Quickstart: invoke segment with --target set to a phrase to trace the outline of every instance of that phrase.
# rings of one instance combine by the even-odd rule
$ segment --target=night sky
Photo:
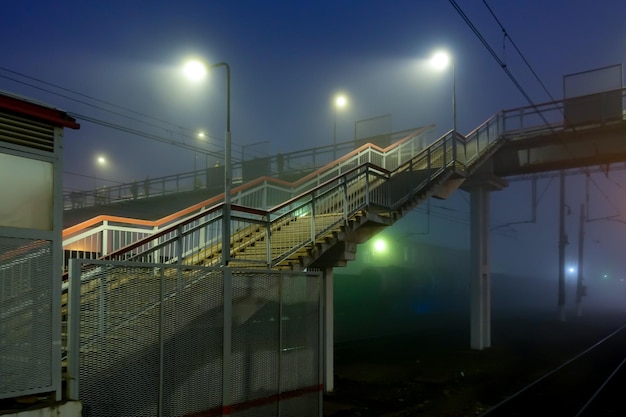
[[[202,58],[211,63],[226,61],[231,68],[233,154],[240,154],[242,146],[251,145],[247,152],[268,156],[332,143],[334,116],[332,96],[340,90],[350,98],[347,108],[336,115],[338,141],[352,139],[355,121],[390,114],[394,131],[436,123],[436,138],[452,128],[452,71],[434,72],[425,62],[438,47],[451,51],[455,64],[458,131],[466,134],[500,110],[529,105],[525,98],[453,6],[453,2],[442,0],[387,1],[119,1],[93,2],[64,0],[55,2],[20,0],[5,3],[0,18],[1,52],[0,89],[48,103],[78,116],[81,130],[65,132],[65,183],[79,187],[82,176],[125,182],[192,170],[195,153],[123,130],[141,131],[170,141],[192,143],[198,129],[209,133],[208,143],[193,144],[218,153],[222,152],[225,127],[225,75],[220,67],[203,83],[192,83],[182,76],[181,67],[188,57]],[[552,0],[498,1],[460,0],[456,2],[533,101],[539,103],[563,98],[563,75],[623,63],[626,55],[626,3],[622,0]],[[499,227],[505,223],[530,220],[530,184],[526,181],[513,182],[508,189],[492,195],[492,270],[547,276],[556,282],[558,179],[544,179],[539,181],[539,216],[536,223]],[[432,201],[430,225],[421,207],[384,234],[395,236],[408,233],[411,240],[467,248],[469,236],[469,196],[461,191],[447,201]],[[589,274],[600,275],[602,267],[626,278],[626,261],[622,255],[626,224],[614,221],[588,223]],[[596,218],[617,214],[626,206],[626,177],[616,169],[608,178],[598,174],[593,192]],[[568,177],[568,204],[573,212],[568,218],[568,256],[575,261],[579,208],[584,199],[584,177]],[[106,171],[95,164],[95,157],[104,153],[110,162]],[[516,45],[549,92],[544,90],[517,52]],[[487,5],[506,29],[507,39]],[[103,127],[102,122],[114,124],[119,128]]]

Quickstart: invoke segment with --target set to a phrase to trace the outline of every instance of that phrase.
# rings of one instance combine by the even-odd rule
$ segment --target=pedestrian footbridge
[[[333,317],[332,300],[333,269],[355,259],[358,245],[392,224],[429,198],[446,198],[461,188],[471,195],[471,347],[479,350],[490,346],[489,275],[489,193],[507,186],[507,177],[622,161],[626,161],[626,123],[623,115],[624,89],[499,112],[465,136],[453,130],[433,141],[424,139],[432,134],[433,126],[412,129],[385,148],[368,143],[292,182],[268,176],[243,183],[232,190],[231,205],[225,205],[223,195],[214,196],[154,221],[102,214],[64,229],[63,246],[65,255],[63,313],[67,317],[65,351],[73,395],[92,405],[91,415],[153,415],[155,409],[159,415],[245,415],[246,410],[304,410],[319,416],[320,389],[333,390]],[[128,389],[123,397],[141,398],[152,405],[144,411],[139,406],[123,411],[111,386],[122,381]],[[128,379],[149,380],[148,373],[158,379],[158,388],[148,395],[139,382],[131,384]],[[196,398],[204,395],[203,404],[186,407],[186,395]],[[180,367],[179,381],[167,378],[171,366]],[[8,321],[28,320],[16,313]],[[204,346],[196,352],[194,342]]]

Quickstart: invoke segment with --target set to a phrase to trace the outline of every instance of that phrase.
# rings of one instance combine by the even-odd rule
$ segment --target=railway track
[[[526,416],[581,417],[626,416],[626,402],[623,398],[623,392],[626,385],[626,324],[593,345],[514,394],[506,398],[483,413],[479,417],[509,417]]]

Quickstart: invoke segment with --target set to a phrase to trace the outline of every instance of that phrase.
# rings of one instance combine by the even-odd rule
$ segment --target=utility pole
[[[559,251],[559,265],[558,288],[558,300],[559,320],[563,322],[566,320],[565,313],[565,247],[567,244],[567,237],[565,233],[565,177],[564,172],[562,169],[560,172],[559,209],[559,243],[558,247]]]
[[[582,316],[582,298],[584,295],[585,289],[583,285],[583,260],[584,238],[585,207],[584,202],[581,206],[580,214],[578,252],[578,270],[577,285],[576,300],[577,316]]]

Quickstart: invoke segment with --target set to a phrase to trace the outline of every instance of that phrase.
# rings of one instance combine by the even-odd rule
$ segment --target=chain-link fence
[[[68,369],[70,380],[70,396],[83,402],[83,415],[87,417],[151,416],[243,416],[280,415],[321,416],[321,374],[320,367],[321,319],[321,274],[257,270],[74,260],[70,271]]]

